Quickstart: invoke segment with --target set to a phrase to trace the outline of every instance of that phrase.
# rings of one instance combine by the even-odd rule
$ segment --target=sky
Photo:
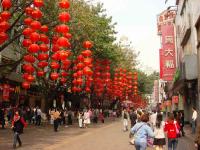
[[[113,17],[113,22],[117,22],[116,29],[117,33],[117,38],[120,39],[120,37],[125,36],[132,42],[132,46],[138,51],[141,52],[138,59],[140,63],[139,67],[143,70],[147,72],[153,69],[154,70],[159,71],[159,57],[160,39],[157,33],[157,21],[156,19],[157,15],[167,8],[169,6],[175,5],[175,0],[168,0],[167,4],[165,4],[165,0],[95,0],[96,2],[100,2],[104,4],[104,9],[105,7],[107,15]]]

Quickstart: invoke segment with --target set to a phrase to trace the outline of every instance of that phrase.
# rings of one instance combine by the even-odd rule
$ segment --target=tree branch
[[[18,35],[17,35],[12,39],[4,44],[0,47],[0,52],[4,50],[5,48],[11,44],[18,38],[23,34],[21,33]]]

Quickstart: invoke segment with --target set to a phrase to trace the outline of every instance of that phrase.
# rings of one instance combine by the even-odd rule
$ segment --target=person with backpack
[[[161,113],[158,113],[156,119],[154,130],[155,137],[154,140],[153,145],[155,145],[155,150],[163,150],[163,146],[166,144],[165,137],[164,128],[165,124],[163,120],[163,117]]]
[[[180,132],[180,128],[179,124],[175,121],[174,116],[171,112],[168,117],[168,119],[166,123],[165,122],[164,130],[167,134],[168,142],[168,150],[176,150],[178,143],[178,139]]]
[[[16,111],[12,122],[12,126],[11,128],[13,129],[14,133],[14,138],[13,147],[15,150],[17,142],[18,141],[20,148],[22,145],[22,143],[19,135],[23,133],[23,128],[27,126],[26,122],[24,121],[23,117],[20,116],[18,111]]]
[[[148,139],[149,138],[153,138],[154,136],[153,130],[151,128],[147,123],[149,120],[149,115],[147,114],[143,114],[140,119],[140,122],[137,122],[133,127],[132,129],[131,127],[131,134],[135,135],[133,136],[135,137],[131,140],[131,144],[134,144],[136,149],[137,150],[145,150],[147,149]]]

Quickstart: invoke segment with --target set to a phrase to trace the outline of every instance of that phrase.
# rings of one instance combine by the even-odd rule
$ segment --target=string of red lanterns
[[[10,26],[9,22],[8,22],[11,16],[11,14],[9,10],[12,5],[12,4],[11,0],[2,0],[1,4],[2,6],[3,11],[0,14],[0,45],[6,42],[8,39],[9,38],[7,32],[6,34],[7,30],[11,27]]]

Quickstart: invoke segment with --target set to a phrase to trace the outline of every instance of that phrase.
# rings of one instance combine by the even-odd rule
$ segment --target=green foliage
[[[141,71],[139,71],[138,79],[139,85],[139,89],[142,94],[152,94],[153,90],[154,80],[158,80],[159,78],[159,73],[154,71],[152,74],[148,75]]]

